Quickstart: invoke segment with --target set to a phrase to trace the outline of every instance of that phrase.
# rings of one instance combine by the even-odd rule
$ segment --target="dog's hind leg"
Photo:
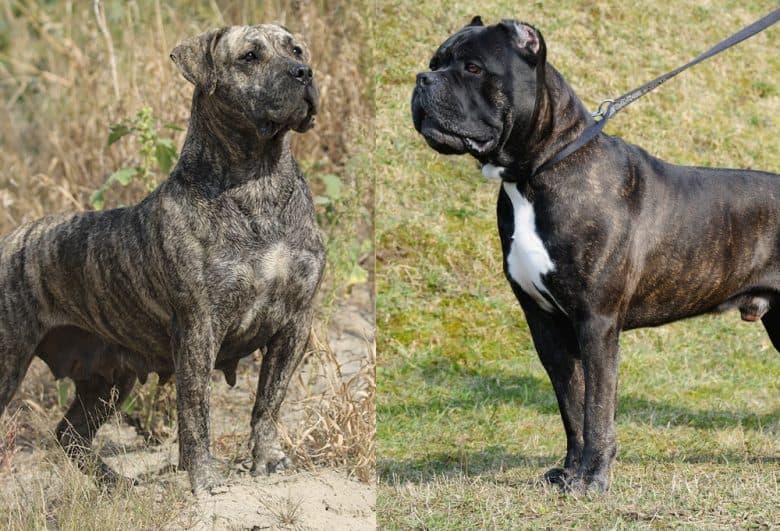
[[[76,380],[76,395],[70,407],[56,429],[57,438],[68,456],[86,473],[95,472],[100,483],[114,484],[120,477],[104,463],[91,448],[91,443],[100,426],[107,420],[116,407],[128,396],[135,382],[135,373],[123,373],[111,383],[101,375],[94,375],[88,379]]]
[[[21,383],[34,356],[35,341],[30,341],[17,340],[11,341],[4,331],[0,328],[0,415],[2,414]]]
[[[762,321],[774,347],[780,352],[780,308],[772,308],[762,316]]]

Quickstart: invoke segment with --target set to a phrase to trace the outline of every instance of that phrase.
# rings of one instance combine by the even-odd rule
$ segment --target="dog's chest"
[[[237,336],[253,336],[258,332],[257,328],[272,328],[276,326],[309,305],[318,285],[324,266],[324,253],[317,248],[300,248],[283,239],[268,245],[266,249],[236,267],[237,283],[237,298],[240,302],[236,314],[235,329]]]
[[[324,269],[325,255],[323,242],[316,224],[313,206],[305,191],[295,190],[292,195],[273,201],[263,195],[265,190],[251,184],[223,199],[222,216],[211,229],[213,239],[208,259],[210,266],[206,279],[215,304],[225,317],[226,333],[225,341],[240,350],[248,345],[261,344],[277,330],[310,306]]]
[[[505,256],[507,273],[512,280],[519,285],[521,289],[535,300],[540,307],[549,312],[553,312],[557,304],[542,280],[542,276],[555,272],[555,266],[536,228],[534,207],[532,203],[520,193],[515,183],[503,182],[502,186],[511,203],[511,214],[513,221],[513,229],[510,239],[509,249]]]

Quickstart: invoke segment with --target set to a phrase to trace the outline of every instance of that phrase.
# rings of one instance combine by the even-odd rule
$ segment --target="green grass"
[[[466,3],[420,3],[402,0],[381,4],[375,28],[377,221],[378,430],[379,522],[382,528],[665,527],[780,526],[780,359],[761,326],[742,323],[736,313],[704,317],[660,328],[635,331],[622,335],[618,419],[619,452],[608,496],[566,496],[537,482],[546,469],[560,463],[566,449],[553,390],[537,358],[520,309],[503,277],[495,219],[496,184],[482,180],[476,163],[468,157],[444,157],[433,152],[412,128],[409,105],[415,72],[425,69],[431,54],[444,38],[479,13],[489,23],[509,16],[528,21],[544,31],[549,57],[590,108],[686,61],[771,9],[760,2],[711,1],[706,4],[568,1],[521,7],[513,2]],[[615,118],[606,130],[675,163],[780,170],[778,49],[780,32],[775,28],[674,79]]]

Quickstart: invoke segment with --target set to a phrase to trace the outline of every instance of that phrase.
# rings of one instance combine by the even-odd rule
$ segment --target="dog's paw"
[[[550,484],[565,487],[569,483],[570,483],[574,475],[574,471],[570,469],[556,467],[549,470],[543,476],[544,481]]]
[[[582,474],[570,468],[553,468],[544,473],[544,479],[547,483],[559,486],[563,491],[573,493],[598,492],[606,492],[609,488],[609,481],[605,475]]]
[[[576,477],[564,487],[564,491],[575,493],[604,493],[608,490],[609,486],[608,482],[603,480],[602,478],[590,478]]]
[[[251,473],[254,476],[262,474],[268,475],[290,469],[292,464],[290,460],[280,448],[274,447],[255,455],[252,466]]]
[[[564,491],[577,494],[592,493],[605,493],[609,488],[609,481],[600,475],[575,475],[569,479],[566,483],[562,484],[561,486]]]
[[[210,457],[199,462],[191,464],[189,472],[192,485],[192,491],[196,496],[211,495],[227,492],[227,484],[225,479],[220,470],[220,463],[215,458]]]

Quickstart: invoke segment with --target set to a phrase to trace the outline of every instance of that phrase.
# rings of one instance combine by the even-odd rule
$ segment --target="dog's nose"
[[[432,72],[422,72],[417,74],[417,85],[421,86],[428,85],[432,84],[434,80]]]
[[[312,83],[313,74],[312,70],[310,66],[306,64],[294,64],[288,70],[291,76],[304,85],[308,85]]]

